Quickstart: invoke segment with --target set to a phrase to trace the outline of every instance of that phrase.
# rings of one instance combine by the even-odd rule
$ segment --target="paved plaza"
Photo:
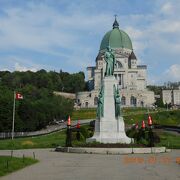
[[[116,180],[120,179],[125,180],[145,180],[176,180],[180,179],[180,165],[177,164],[176,161],[180,156],[180,150],[174,150],[170,153],[152,154],[141,154],[119,155],[113,155],[91,154],[77,154],[54,152],[54,149],[34,149],[32,150],[18,150],[14,151],[14,156],[29,156],[33,157],[33,152],[35,152],[36,158],[40,160],[40,162],[34,165],[30,166],[1,178],[0,179],[5,180],[13,180],[17,179],[24,180],[75,180],[90,180],[94,179],[103,180]],[[0,155],[10,155],[10,151],[6,150],[4,151],[0,151]]]

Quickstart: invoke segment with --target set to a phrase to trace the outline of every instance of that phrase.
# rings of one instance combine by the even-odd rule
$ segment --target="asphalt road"
[[[114,155],[82,154],[71,154],[65,153],[55,152],[51,149],[34,149],[32,150],[18,150],[14,151],[14,156],[23,156],[23,154],[26,156],[33,156],[33,152],[35,152],[36,158],[40,160],[40,162],[34,165],[30,166],[1,178],[0,179],[5,180],[70,180],[92,180],[96,179],[101,180],[141,180],[180,180],[180,166],[175,161],[179,158],[180,160],[180,150],[173,150],[171,153],[153,154]],[[4,151],[0,151],[0,155],[10,155],[10,151],[6,150]]]

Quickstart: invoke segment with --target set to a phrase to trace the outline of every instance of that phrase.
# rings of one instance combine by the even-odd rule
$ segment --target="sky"
[[[115,13],[121,29],[125,31],[130,37],[132,41],[134,51],[138,59],[138,63],[147,65],[148,84],[162,84],[168,81],[180,81],[180,0],[121,0],[75,0],[71,1],[65,0],[0,0],[0,70],[19,71],[28,71],[26,70],[36,71],[42,69],[60,72],[58,71],[62,70],[71,73],[82,71],[86,72],[86,67],[95,65],[95,59],[99,51],[101,41],[105,33],[112,29],[112,25],[114,21]]]

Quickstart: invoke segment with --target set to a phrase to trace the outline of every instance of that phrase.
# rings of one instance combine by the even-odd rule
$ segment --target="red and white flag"
[[[20,100],[23,99],[23,95],[20,93],[16,92],[16,98],[15,96],[16,100]]]

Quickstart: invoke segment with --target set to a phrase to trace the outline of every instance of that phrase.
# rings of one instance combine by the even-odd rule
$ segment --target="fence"
[[[47,126],[47,128],[39,131],[27,132],[14,132],[14,137],[27,137],[36,136],[48,134],[64,129],[67,127],[66,124],[67,123],[62,123],[64,124],[56,125]],[[10,132],[1,132],[0,135],[0,139],[7,139],[12,137],[12,133]],[[91,121],[93,120],[91,119],[87,119],[89,120],[81,120],[80,123],[82,124],[86,124],[90,122]],[[75,126],[77,123],[77,121],[72,121],[72,126]]]

